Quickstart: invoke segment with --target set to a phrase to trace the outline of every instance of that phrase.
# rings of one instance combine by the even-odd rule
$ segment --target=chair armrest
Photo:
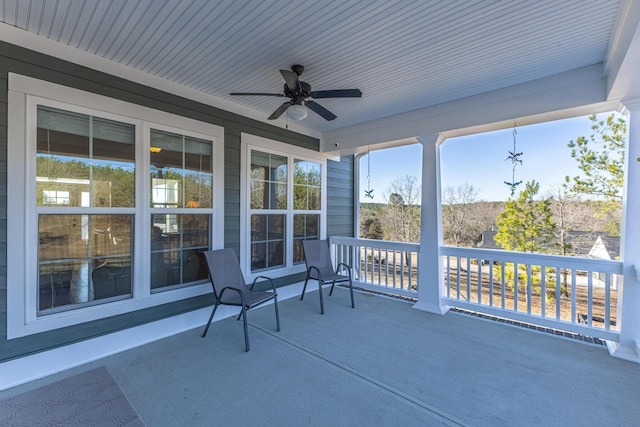
[[[311,275],[312,270],[315,270],[317,273],[317,278],[314,280],[322,280],[320,270],[316,267],[314,266],[310,266],[308,269],[308,276],[313,279],[313,278]]]
[[[224,292],[228,289],[237,292],[239,295],[241,300],[241,304],[244,306],[246,306],[245,302],[244,293],[240,289],[232,287],[224,287],[221,291],[219,296],[219,300],[223,300],[222,299]]]
[[[341,266],[347,270],[348,274],[348,275],[351,279],[351,267],[348,265],[344,263],[339,263],[336,269],[336,273],[337,275],[340,270],[340,268]]]
[[[253,281],[249,288],[251,290],[253,290],[253,288],[257,281],[262,278],[262,279],[266,279],[270,283],[274,293],[276,293],[276,288],[273,281],[270,277],[264,276],[257,276]]]

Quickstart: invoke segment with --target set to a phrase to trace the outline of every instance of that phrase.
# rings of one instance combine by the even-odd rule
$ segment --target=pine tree
[[[593,133],[588,137],[581,136],[569,142],[568,146],[571,150],[571,156],[578,161],[582,176],[566,177],[566,181],[572,191],[578,194],[593,195],[598,202],[599,214],[605,216],[618,209],[622,201],[622,191],[624,176],[625,150],[627,127],[625,120],[615,113],[611,113],[605,120],[600,120],[594,115],[589,116]],[[620,226],[619,221],[614,221],[608,225],[608,232],[613,235],[619,235]]]
[[[505,210],[499,214],[496,220],[498,230],[495,236],[495,241],[506,250],[513,250],[523,252],[541,252],[554,235],[555,227],[552,217],[551,203],[550,199],[534,200],[539,190],[539,182],[529,181],[516,200],[510,199],[505,203]]]

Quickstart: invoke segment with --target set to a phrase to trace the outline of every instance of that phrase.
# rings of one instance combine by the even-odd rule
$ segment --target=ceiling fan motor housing
[[[311,86],[307,83],[299,80],[297,90],[291,90],[285,83],[283,91],[285,96],[292,98],[293,104],[301,104],[307,98],[311,96]]]
[[[295,64],[297,65],[292,65],[291,70],[299,76],[304,72],[304,67],[303,65]]]

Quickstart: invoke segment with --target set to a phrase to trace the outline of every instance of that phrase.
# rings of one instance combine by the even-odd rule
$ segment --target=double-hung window
[[[8,269],[7,337],[12,338],[50,330],[181,300],[211,292],[203,252],[223,245],[223,128],[195,120],[22,76],[9,74],[8,208]]]
[[[246,161],[245,165],[243,187],[247,188],[244,203],[246,207],[246,221],[243,236],[243,261],[246,271],[250,274],[257,274],[265,270],[278,270],[286,274],[305,269],[301,240],[321,239],[324,235],[326,163],[325,159],[317,153],[250,135],[243,135],[243,150]]]
[[[133,219],[135,204],[135,128],[134,124],[38,105],[37,110],[35,198],[38,242],[37,249],[37,312],[41,315],[113,299],[129,297],[132,293]]]
[[[207,279],[208,275],[203,254],[210,246],[209,240],[213,189],[212,152],[212,141],[152,128],[150,132],[151,236],[151,257],[150,268],[152,292],[170,289],[184,284]]]

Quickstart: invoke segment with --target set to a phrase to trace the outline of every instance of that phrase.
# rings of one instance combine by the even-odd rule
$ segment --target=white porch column
[[[620,343],[607,342],[607,345],[611,355],[640,363],[640,98],[623,102],[630,113],[628,123],[628,138],[626,152],[625,179],[623,197],[621,233],[621,258],[623,262],[624,276],[622,288],[622,294],[617,296],[623,303],[619,303],[617,317],[621,325]]]
[[[441,297],[444,291],[444,283],[442,265],[439,254],[439,248],[442,244],[441,198],[440,183],[440,147],[438,133],[417,138],[423,147],[422,180],[421,211],[421,232],[420,249],[418,261],[418,301],[413,308],[444,315],[450,307],[441,305]]]

